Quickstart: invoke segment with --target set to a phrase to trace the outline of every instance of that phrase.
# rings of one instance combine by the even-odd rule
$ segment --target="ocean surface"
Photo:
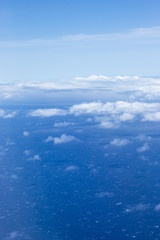
[[[112,103],[118,100],[124,106],[129,101],[127,93],[123,95],[102,91],[87,92],[83,91],[72,92],[66,91],[58,91],[49,96],[38,95],[21,99],[10,99],[1,102],[0,107],[2,111],[0,119],[0,239],[5,240],[113,240],[143,239],[148,240],[160,240],[160,126],[158,121],[144,121],[144,111],[138,112],[132,111],[132,106],[126,109],[119,110],[117,106],[110,110],[97,110],[97,106],[86,105],[81,108],[81,104],[98,103]],[[153,105],[146,111],[152,111]],[[149,103],[155,104],[153,100]],[[47,111],[52,108],[52,112]],[[109,118],[112,113],[112,119]]]

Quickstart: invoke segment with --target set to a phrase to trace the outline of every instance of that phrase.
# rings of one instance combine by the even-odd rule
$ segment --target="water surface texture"
[[[141,94],[137,95],[137,92],[112,91],[108,89],[90,90],[36,90],[30,87],[29,90],[23,89],[6,98],[1,99],[0,122],[0,232],[0,239],[5,240],[89,240],[117,240],[140,239],[156,240],[160,239],[160,166],[159,151],[160,133],[159,117],[160,105],[156,97],[151,99]]]

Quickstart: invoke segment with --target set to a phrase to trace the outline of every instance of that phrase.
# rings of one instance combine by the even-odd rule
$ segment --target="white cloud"
[[[24,153],[26,156],[30,155],[31,151],[29,150],[25,150]]]
[[[65,127],[73,124],[69,122],[64,122],[66,121],[62,122],[56,123],[52,126],[57,127]]]
[[[15,117],[17,113],[15,111],[10,113],[9,113],[4,116],[3,118],[5,119],[14,118]]]
[[[118,147],[122,146],[125,146],[130,143],[130,141],[126,139],[121,139],[115,138],[117,139],[113,139],[110,143],[110,145],[120,146]]]
[[[106,129],[113,128],[116,126],[111,122],[107,121],[101,121],[99,127]]]
[[[142,152],[146,151],[150,148],[149,147],[148,143],[145,143],[144,145],[138,148],[137,147],[137,152],[141,153]]]
[[[137,140],[142,141],[150,140],[153,139],[149,136],[144,135],[146,134],[139,134],[136,138]]]
[[[5,100],[6,99],[10,99],[12,96],[13,95],[9,93],[5,93],[3,95]]]
[[[104,103],[98,102],[84,103],[76,105],[73,105],[69,110],[71,114],[79,115],[82,114],[125,114],[121,116],[123,120],[127,119],[127,118],[131,119],[135,117],[133,116],[139,114],[143,114],[146,112],[154,112],[160,109],[160,104],[158,103],[154,103],[136,102],[117,101],[115,102],[109,102],[102,104]]]
[[[114,193],[110,192],[99,192],[101,193],[97,193],[96,196],[100,198],[109,197],[113,197],[114,195]]]
[[[97,81],[102,80],[106,80],[104,81],[109,80],[113,79],[112,78],[107,76],[99,75],[92,75],[88,77],[75,77],[75,80],[79,80],[82,81],[80,80],[89,81],[96,81],[99,80]]]
[[[155,211],[160,211],[160,203],[155,206]]]
[[[160,120],[160,110],[159,112],[147,113],[145,113],[143,118],[142,121],[148,121],[159,122]]]
[[[134,119],[135,117],[136,116],[130,113],[125,113],[127,112],[123,113],[123,114],[119,116],[119,120],[123,122],[124,121],[129,121]]]
[[[35,110],[29,113],[30,116],[35,117],[47,117],[58,116],[62,116],[66,115],[66,111],[62,109],[38,109],[36,110]]]
[[[52,136],[48,136],[47,140],[46,138],[45,140],[46,144],[48,142],[54,141],[54,138]]]
[[[4,117],[5,115],[5,111],[1,109],[0,110],[0,117]]]
[[[75,137],[70,135],[63,134],[59,137],[55,137],[54,140],[54,144],[57,144],[68,143],[72,141],[75,141],[77,139]]]
[[[22,235],[24,234],[17,231],[12,231],[14,232],[9,233],[7,238],[4,239],[9,240],[19,239],[25,236]]]
[[[34,160],[32,161],[37,160],[41,160],[40,156],[37,154],[32,157],[27,160]]]
[[[8,113],[8,111],[4,111],[3,109],[0,109],[0,117],[5,119],[10,118],[11,118],[15,117],[17,113],[15,111]]]
[[[23,134],[25,136],[29,136],[29,132],[28,131],[24,131]]]
[[[94,34],[83,34],[71,35],[63,36],[58,38],[50,39],[35,39],[20,41],[0,41],[0,47],[26,47],[45,46],[53,46],[57,44],[62,44],[75,41],[86,41],[90,43],[94,41],[111,41],[115,40],[118,41],[128,39],[141,39],[146,40],[160,38],[160,26],[152,26],[154,27],[144,28],[139,28],[131,29],[125,32],[115,33]]]
[[[73,165],[67,167],[66,166],[65,171],[69,172],[67,171],[74,171],[79,169],[77,166]]]
[[[150,206],[148,205],[150,204],[144,204],[140,203],[135,205],[129,206],[128,207],[125,211],[126,212],[142,211],[148,210]]]

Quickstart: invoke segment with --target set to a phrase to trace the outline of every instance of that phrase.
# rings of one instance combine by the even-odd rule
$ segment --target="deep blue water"
[[[79,115],[57,116],[46,118],[27,116],[28,112],[41,106],[24,104],[19,106],[12,105],[0,107],[19,112],[16,117],[8,119],[0,118],[0,224],[0,239],[5,240],[15,239],[20,240],[99,240],[143,239],[153,240],[160,239],[160,212],[157,206],[160,202],[160,164],[159,153],[160,127],[158,123],[142,122],[138,121],[126,123],[121,127],[110,129],[102,129],[95,123],[88,121],[89,115]],[[64,134],[74,136],[77,140],[66,143],[56,144],[52,141],[46,142],[47,136],[58,137]],[[109,143],[114,139],[126,139],[130,142],[124,146],[116,146]],[[150,148],[142,153],[136,150],[144,145],[146,141]],[[52,125],[64,122],[73,123],[67,126],[56,127]],[[145,136],[148,140],[138,138],[140,134]],[[45,107],[51,108],[51,104],[45,103]],[[30,132],[28,136],[23,135],[24,131]],[[65,103],[64,108],[72,104]],[[58,106],[62,107],[62,103]]]

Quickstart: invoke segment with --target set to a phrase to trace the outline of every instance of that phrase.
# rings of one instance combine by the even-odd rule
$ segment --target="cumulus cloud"
[[[150,148],[149,147],[148,143],[145,143],[144,145],[138,148],[137,147],[137,152],[141,153],[142,152],[146,151]]]
[[[12,94],[8,93],[4,93],[3,95],[4,99],[10,99],[12,96]]]
[[[126,212],[142,211],[148,210],[150,208],[149,204],[144,204],[140,203],[135,205],[129,206],[128,207],[125,211]]]
[[[99,192],[101,193],[97,193],[96,196],[100,198],[109,197],[113,197],[114,195],[114,193],[110,192]]]
[[[7,114],[3,117],[4,119],[13,118],[15,117],[17,113],[15,111]]]
[[[99,127],[102,128],[107,129],[112,128],[116,127],[115,126],[113,122],[105,121],[101,121]]]
[[[146,134],[140,134],[135,138],[140,141],[145,141],[153,139],[149,136],[144,135]]]
[[[54,139],[52,136],[48,136],[47,140],[46,138],[45,140],[46,144],[48,142],[50,142],[54,141]]]
[[[160,211],[160,203],[155,206],[155,211],[158,211],[156,212]]]
[[[32,157],[27,160],[34,160],[32,161],[37,160],[41,160],[40,156],[37,154]]]
[[[6,238],[5,239],[5,240],[9,240],[20,239],[24,237],[23,234],[23,233],[16,231],[12,231],[14,232],[10,232]]]
[[[119,116],[119,120],[123,122],[124,121],[129,121],[134,119],[135,117],[136,116],[130,113],[125,113],[127,112],[123,113],[123,114]]]
[[[27,156],[30,155],[31,151],[29,150],[24,150],[24,154]]]
[[[73,165],[67,167],[66,166],[65,171],[69,172],[67,171],[74,171],[79,169],[77,166]]]
[[[29,114],[30,116],[35,117],[47,117],[58,116],[62,116],[66,115],[66,111],[62,109],[36,109],[38,110],[31,111]]]
[[[24,131],[23,134],[23,135],[27,137],[28,135],[29,137],[29,132],[28,131]]]
[[[145,113],[143,118],[142,121],[148,121],[159,122],[160,120],[160,110],[159,112],[147,113]]]
[[[77,140],[76,139],[74,136],[70,135],[63,134],[59,137],[55,137],[54,140],[54,144],[58,144],[67,143]]]
[[[135,116],[134,115],[140,114],[144,114],[146,112],[153,112],[158,111],[159,108],[160,110],[160,105],[159,103],[155,103],[135,102],[117,101],[115,102],[108,102],[104,104],[100,102],[82,103],[83,104],[73,105],[69,110],[71,114],[73,114],[77,115],[84,114],[125,114],[121,116],[121,117],[125,119],[131,119]]]
[[[106,81],[107,80],[111,80],[112,78],[107,76],[101,75],[92,75],[88,77],[75,77],[75,80],[81,80],[90,81],[105,80]]]
[[[130,141],[126,139],[121,139],[115,138],[117,139],[113,139],[110,143],[110,145],[119,146],[117,147],[125,146],[130,143]]]
[[[0,109],[0,117],[6,119],[15,117],[17,113],[16,112],[16,111],[11,112],[5,111],[2,109]]]

